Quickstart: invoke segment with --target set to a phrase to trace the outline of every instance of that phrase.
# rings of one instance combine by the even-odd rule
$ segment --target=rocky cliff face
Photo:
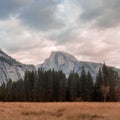
[[[102,65],[101,63],[85,62],[79,61],[73,56],[69,54],[64,52],[59,51],[57,52],[52,52],[49,58],[44,61],[44,63],[37,66],[38,69],[42,69],[42,70],[46,71],[50,69],[55,69],[53,70],[58,71],[62,70],[65,74],[68,77],[71,72],[78,72],[76,73],[80,74],[83,66],[84,66],[85,70],[90,72],[94,80],[95,80],[97,74],[100,67],[102,67]],[[1,50],[0,51],[0,83],[4,81],[6,81],[10,79],[13,81],[14,81],[25,78],[24,77],[24,74],[26,70],[33,71],[37,70],[36,69],[36,67],[33,65],[26,65],[19,62],[14,59],[13,58],[9,56]],[[120,73],[120,69],[117,69],[113,67],[113,69]]]
[[[71,70],[72,71],[73,71],[75,67],[77,62],[78,62],[77,59],[69,54],[67,54],[63,52],[52,52],[49,58],[45,60],[45,62],[38,67],[41,68],[44,70],[54,69],[56,71],[62,70],[65,74],[69,74]]]
[[[76,72],[80,74],[82,69],[82,66],[84,66],[85,70],[90,72],[94,80],[95,80],[97,74],[100,67],[102,67],[102,64],[101,63],[85,62],[79,61],[73,56],[69,54],[64,52],[59,51],[57,52],[52,52],[49,58],[45,60],[45,62],[43,64],[39,65],[38,66],[39,69],[42,69],[46,71],[46,70],[53,69],[57,71],[62,70],[66,75],[68,77],[71,71],[72,73],[72,71]],[[115,68],[113,69],[117,70],[120,74],[120,70]]]
[[[10,79],[13,81],[14,81],[18,80],[24,77],[24,74],[26,70],[36,70],[35,66],[31,65],[26,65],[19,62],[9,56],[1,50],[0,51],[0,82],[1,82],[5,81],[4,82]]]

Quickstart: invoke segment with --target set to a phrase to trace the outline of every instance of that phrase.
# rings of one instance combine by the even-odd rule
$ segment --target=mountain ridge
[[[45,60],[42,64],[36,65],[38,66],[30,65],[22,64],[22,63],[14,59],[8,55],[0,49],[0,82],[6,81],[10,79],[13,81],[20,80],[18,79],[23,79],[25,71],[34,71],[38,69],[41,69],[45,71],[52,69],[56,70],[54,71],[58,71],[62,70],[64,74],[68,77],[70,73],[74,71],[75,72],[79,74],[80,74],[83,66],[84,66],[86,73],[88,70],[91,74],[94,80],[96,79],[96,76],[98,72],[99,68],[101,68],[103,64],[101,63],[90,62],[82,61],[77,60],[74,56],[68,53],[61,51],[55,51],[51,52],[50,56],[46,59]],[[120,69],[113,67],[112,68],[120,74]]]
[[[101,63],[91,62],[85,61],[81,61],[77,60],[74,56],[68,53],[61,51],[56,51],[52,52],[48,58],[43,62],[45,63],[40,64],[38,67],[38,69],[41,69],[46,71],[50,69],[54,69],[56,71],[62,70],[64,74],[68,77],[70,73],[74,71],[75,72],[79,74],[81,73],[82,67],[83,66],[84,66],[86,73],[88,70],[91,74],[94,80],[96,79],[96,76],[99,70],[99,68],[102,68],[103,64]],[[120,69],[113,67],[112,68],[120,74]]]
[[[13,81],[20,80],[18,79],[22,79],[24,78],[24,74],[26,70],[31,70],[29,71],[36,70],[35,66],[33,65],[29,65],[23,64],[18,61],[17,61],[11,57],[9,56],[4,52],[0,49],[0,82],[5,82],[9,80],[10,79]]]

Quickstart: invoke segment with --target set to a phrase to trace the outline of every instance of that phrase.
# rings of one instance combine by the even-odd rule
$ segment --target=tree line
[[[15,101],[24,102],[51,102],[78,101],[87,101],[91,102],[96,101],[102,102],[109,101],[107,102],[114,101],[120,101],[120,79],[118,73],[111,68],[107,66],[104,64],[102,68],[100,68],[95,80],[94,82],[90,72],[86,72],[84,67],[83,66],[80,76],[79,74],[72,71],[67,79],[65,75],[62,71],[56,71],[52,70],[44,71],[40,70],[36,71],[31,71],[33,72],[27,71],[25,72],[25,76],[23,80],[22,79],[14,82],[10,80],[5,83],[1,83],[0,88],[0,101],[8,101],[17,102]]]

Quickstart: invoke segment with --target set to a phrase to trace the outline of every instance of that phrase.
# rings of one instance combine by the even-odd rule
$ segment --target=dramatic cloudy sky
[[[120,68],[120,0],[0,0],[0,47],[11,56],[20,61],[24,63],[31,64],[40,64],[50,55],[51,51],[64,51],[73,54],[77,59],[82,60],[88,61],[101,62],[106,61],[106,63],[110,65],[114,65]]]

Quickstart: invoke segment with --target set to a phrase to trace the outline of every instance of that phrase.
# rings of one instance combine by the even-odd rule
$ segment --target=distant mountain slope
[[[73,56],[69,54],[64,52],[59,51],[57,52],[52,52],[49,58],[45,60],[43,64],[39,65],[38,66],[39,69],[42,69],[46,71],[46,70],[53,69],[57,71],[62,70],[66,75],[68,77],[70,73],[71,72],[73,71],[79,73],[80,75],[82,68],[82,66],[84,66],[87,73],[88,70],[91,74],[94,80],[95,80],[96,76],[96,74],[97,74],[100,67],[102,67],[102,64],[101,63],[85,62],[79,61]],[[114,69],[119,73],[120,73],[120,69],[112,68]]]
[[[24,74],[26,70],[34,70],[36,69],[34,65],[26,65],[21,63],[17,61],[11,57],[9,56],[0,49],[0,82],[9,80],[10,79],[13,81],[15,81],[24,77]]]
[[[97,74],[100,67],[102,67],[102,65],[101,63],[85,62],[79,61],[73,56],[69,54],[64,52],[59,51],[57,52],[52,52],[49,58],[44,61],[44,63],[37,66],[38,69],[41,69],[46,71],[50,69],[55,69],[53,70],[58,71],[62,70],[68,78],[69,74],[73,71],[76,72],[80,74],[83,66],[85,67],[86,73],[88,70],[91,74],[94,80],[95,80]],[[6,81],[10,79],[13,81],[19,80],[20,79],[24,77],[24,74],[26,70],[33,71],[31,70],[36,70],[36,67],[33,65],[26,65],[21,63],[17,61],[11,57],[9,56],[4,52],[0,49],[0,84],[2,81]],[[120,73],[120,69],[113,67],[113,69]]]

